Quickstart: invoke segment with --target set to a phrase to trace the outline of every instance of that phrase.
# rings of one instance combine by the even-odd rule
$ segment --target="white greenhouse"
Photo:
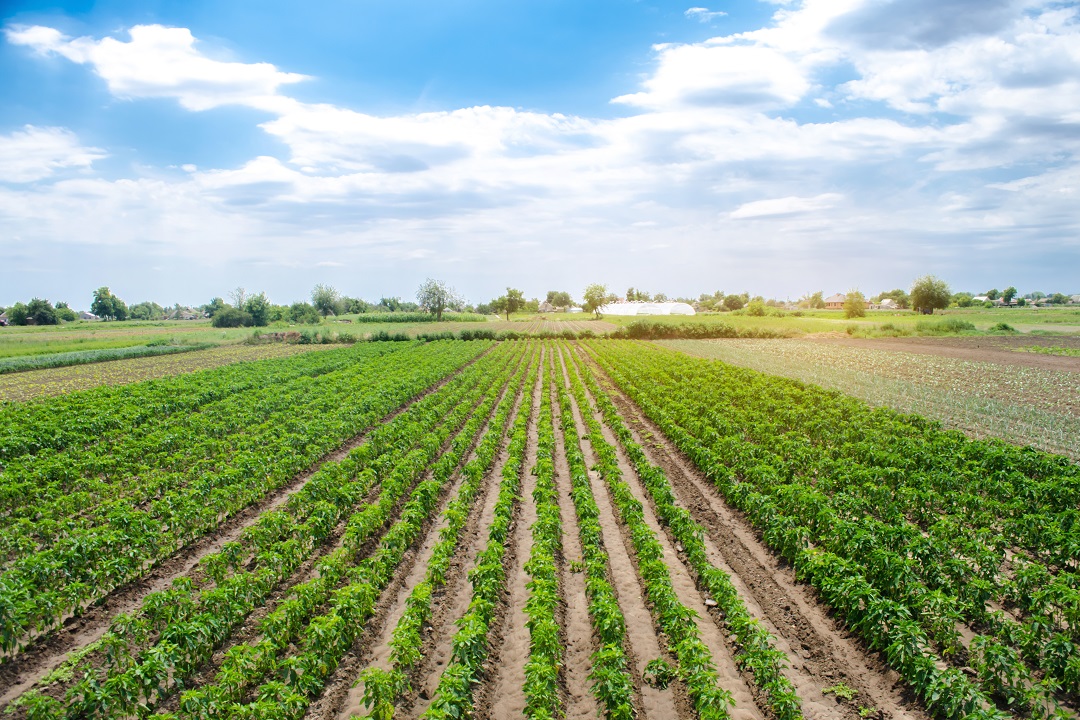
[[[694,315],[695,311],[690,304],[678,302],[622,302],[605,305],[600,310],[601,315],[626,316],[686,315]]]

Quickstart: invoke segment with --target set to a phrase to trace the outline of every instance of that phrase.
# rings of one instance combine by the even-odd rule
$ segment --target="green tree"
[[[443,282],[428,277],[419,287],[416,295],[417,301],[423,310],[436,316],[436,321],[441,321],[443,312],[447,309],[462,303],[462,299],[454,289]]]
[[[817,292],[805,294],[800,300],[798,305],[810,309],[825,309],[825,304],[823,296],[823,291],[815,291]]]
[[[321,315],[312,305],[306,302],[294,302],[288,309],[286,316],[289,321],[295,324],[319,324]]]
[[[126,304],[119,298],[112,294],[110,290],[106,285],[93,292],[94,299],[91,305],[91,312],[104,319],[111,319],[121,321],[126,319],[128,315],[128,310]]]
[[[597,319],[601,318],[601,308],[615,299],[613,295],[608,293],[606,285],[593,283],[587,286],[583,294],[583,299],[582,308],[587,312],[593,312]]]
[[[765,302],[759,298],[754,298],[748,305],[747,310],[747,314],[753,316],[765,316]]]
[[[329,285],[317,284],[311,292],[311,296],[312,304],[323,317],[337,313],[339,307],[340,295],[334,287]]]
[[[259,327],[266,326],[269,322],[269,317],[271,308],[271,304],[264,291],[250,296],[246,300],[243,310],[251,316],[251,325]]]
[[[27,304],[27,311],[28,321],[32,320],[35,325],[55,325],[59,324],[59,318],[57,317],[55,309],[49,301],[38,298],[34,298]]]
[[[1057,305],[1061,305],[1068,304],[1070,298],[1062,293],[1053,293],[1050,297],[1050,303]]]
[[[887,298],[892,299],[899,308],[906,309],[910,307],[910,298],[907,292],[902,289],[897,288],[892,290],[880,293],[876,298],[876,302],[880,302]]]
[[[507,287],[507,292],[505,296],[505,302],[503,306],[503,311],[509,321],[509,315],[523,308],[526,302],[522,290]]]
[[[27,320],[29,316],[27,305],[21,302],[17,302],[7,311],[9,321],[12,325],[23,326],[27,324]]]
[[[916,280],[913,284],[910,291],[911,303],[914,309],[925,314],[931,314],[936,309],[943,309],[947,307],[951,298],[951,292],[946,282],[932,275],[927,275]]]
[[[66,322],[71,322],[78,319],[78,315],[74,312],[66,302],[62,301],[58,301],[55,305],[56,312],[59,319]]]
[[[732,311],[741,309],[746,303],[741,295],[726,295],[721,303],[726,310]]]
[[[995,289],[988,290],[985,294],[988,300],[995,301],[1000,295],[999,289],[993,288]]]
[[[382,308],[390,312],[395,312],[399,310],[402,304],[400,298],[394,297],[381,297],[377,307]]]
[[[1003,301],[1007,305],[1011,303],[1012,299],[1016,296],[1017,292],[1016,287],[1010,286],[1003,291],[1001,296]]]
[[[844,316],[849,319],[859,317],[865,317],[866,313],[866,301],[864,296],[858,289],[852,289],[845,295],[844,310]]]
[[[250,314],[242,310],[231,307],[226,308],[216,313],[211,322],[213,327],[218,328],[248,327],[252,325],[252,318]]]
[[[973,304],[973,294],[966,292],[960,292],[952,294],[951,298],[951,303],[961,308],[971,307]]]
[[[226,305],[224,301],[221,297],[213,297],[209,303],[200,307],[200,310],[204,312],[207,316],[212,318],[216,313],[224,309]]]
[[[568,307],[573,305],[573,301],[569,293],[564,291],[548,291],[546,297],[546,302],[555,307]]]

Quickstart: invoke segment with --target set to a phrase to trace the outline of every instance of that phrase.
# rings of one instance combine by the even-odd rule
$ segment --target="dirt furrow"
[[[757,700],[763,700],[752,686],[752,675],[741,672],[734,658],[735,651],[728,642],[726,633],[706,604],[704,596],[697,588],[693,577],[680,556],[673,541],[657,518],[650,497],[643,487],[631,462],[609,428],[597,412],[604,440],[615,448],[619,468],[632,493],[643,506],[644,519],[659,541],[670,573],[673,587],[680,601],[703,620],[697,623],[701,638],[712,654],[721,686],[733,694],[734,706],[729,710],[732,720],[761,720],[766,716],[758,706]],[[611,507],[615,512],[614,501],[608,492],[607,496]],[[590,402],[594,402],[591,395],[586,391]]]
[[[480,687],[475,696],[475,717],[497,719],[523,716],[526,698],[524,693],[525,669],[531,645],[531,636],[526,624],[525,605],[530,595],[526,586],[530,575],[524,570],[533,546],[531,529],[537,518],[536,506],[532,496],[536,483],[532,470],[537,463],[538,428],[543,380],[542,374],[532,391],[532,411],[529,419],[518,514],[509,542],[513,555],[509,563],[504,601],[505,609],[499,623],[493,624],[493,631],[502,641],[498,643],[492,642],[488,662],[492,675],[491,680]],[[542,352],[540,361],[543,368],[546,361]]]
[[[559,569],[559,582],[563,601],[562,614],[559,624],[563,634],[564,658],[563,676],[566,694],[566,720],[593,720],[598,714],[596,700],[591,690],[588,675],[592,667],[591,655],[596,649],[588,608],[584,573],[571,567],[573,562],[581,563],[583,555],[576,512],[571,497],[571,479],[563,442],[558,401],[552,400],[555,438],[554,459],[554,478],[558,493],[560,516],[563,529],[563,557]],[[551,392],[546,386],[544,392]]]
[[[361,671],[370,666],[389,667],[390,653],[389,641],[396,625],[405,610],[405,603],[414,585],[423,579],[432,552],[439,539],[437,535],[445,524],[442,514],[451,499],[457,494],[464,479],[460,470],[474,458],[477,445],[487,432],[497,407],[508,388],[503,387],[487,421],[473,440],[472,446],[442,490],[437,507],[422,532],[423,542],[407,551],[393,579],[381,595],[374,614],[359,638],[326,683],[323,691],[304,716],[310,720],[326,720],[351,717],[355,714],[363,715],[366,711],[363,705],[363,685],[356,680]],[[485,483],[475,500],[465,531],[465,537],[476,530],[478,519],[477,507],[488,502],[489,488],[490,483]],[[434,608],[459,569],[456,557],[447,574],[447,585],[431,599]],[[495,465],[495,471],[500,471],[507,455],[503,447]],[[514,412],[521,400],[519,396],[515,401]],[[437,608],[431,621],[438,621]],[[527,355],[521,362],[528,362]]]
[[[605,378],[613,402],[651,461],[664,469],[681,504],[707,529],[706,539],[712,561],[731,575],[750,612],[762,620],[777,639],[777,648],[787,653],[793,672],[790,676],[811,714],[819,704],[828,707],[837,703],[833,695],[823,695],[822,690],[842,683],[857,691],[853,707],[835,708],[830,715],[841,711],[844,718],[857,718],[859,708],[873,709],[878,717],[911,720],[926,720],[928,716],[895,673],[876,654],[869,651],[830,614],[811,587],[796,581],[793,570],[766,548],[751,525],[736,509],[730,508],[688,458],[684,457],[649,419]],[[592,370],[603,378],[603,371],[591,363]]]
[[[104,635],[117,615],[137,611],[147,595],[169,588],[176,579],[201,573],[199,565],[203,558],[220,550],[226,543],[236,541],[247,527],[255,523],[262,514],[280,508],[292,495],[301,490],[310,478],[325,464],[342,460],[354,449],[363,444],[375,429],[390,422],[418,401],[437,391],[481,357],[486,351],[381,419],[375,426],[347,441],[336,450],[326,455],[292,480],[222,523],[217,529],[182,549],[154,568],[144,577],[115,590],[79,617],[67,619],[61,628],[11,661],[0,666],[0,685],[6,688],[0,699],[0,710],[60,665],[70,653],[98,640]]]
[[[628,655],[635,673],[635,683],[641,687],[642,716],[646,718],[658,718],[693,717],[682,683],[673,683],[663,691],[640,682],[647,662],[665,655],[659,644],[658,633],[645,600],[645,590],[634,562],[632,546],[613,510],[605,484],[596,472],[590,469],[588,473],[599,510],[599,520],[611,568],[611,579],[626,622],[626,635],[629,646]],[[580,439],[586,432],[580,415],[582,411],[571,396],[576,431]],[[596,464],[596,457],[589,442],[579,440],[587,464],[590,468]],[[568,383],[565,366],[557,365],[557,373],[561,372],[558,382]]]

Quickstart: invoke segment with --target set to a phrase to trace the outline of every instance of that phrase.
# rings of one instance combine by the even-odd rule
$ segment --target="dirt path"
[[[525,675],[524,671],[531,645],[531,636],[526,624],[525,605],[530,595],[526,585],[530,577],[524,569],[533,547],[531,529],[537,518],[536,505],[532,495],[537,483],[532,471],[537,461],[538,429],[544,377],[538,377],[536,385],[532,389],[532,412],[529,420],[525,459],[520,493],[519,512],[510,541],[514,553],[507,576],[506,610],[497,633],[502,643],[492,643],[493,649],[488,658],[488,665],[492,670],[492,680],[481,687],[476,695],[476,717],[500,719],[523,716],[526,700],[524,690]],[[541,368],[547,360],[541,352]]]
[[[587,677],[592,667],[591,655],[597,649],[589,615],[584,572],[572,570],[570,563],[582,561],[583,555],[576,512],[571,497],[571,479],[563,441],[558,402],[552,397],[552,407],[555,439],[554,458],[554,478],[557,490],[563,534],[563,560],[559,568],[559,581],[563,602],[563,614],[559,619],[564,649],[564,677],[566,696],[566,720],[594,720],[598,715],[598,708]],[[548,387],[544,390],[555,394]]]
[[[199,564],[203,558],[220,550],[225,543],[237,541],[245,529],[256,522],[264,513],[280,508],[325,464],[342,460],[354,449],[365,443],[373,430],[390,422],[423,398],[437,391],[486,353],[483,353],[390,413],[371,428],[347,441],[336,450],[326,455],[292,480],[222,523],[217,529],[175,553],[140,579],[116,589],[77,618],[68,617],[60,628],[39,640],[15,659],[0,666],[0,685],[6,688],[0,699],[0,710],[60,665],[70,653],[98,640],[104,635],[117,615],[137,611],[147,595],[169,588],[175,579],[200,573]]]
[[[672,683],[666,690],[659,690],[641,682],[646,664],[653,659],[668,655],[660,647],[657,630],[645,601],[645,591],[633,559],[633,550],[612,508],[605,485],[598,473],[590,469],[588,473],[593,493],[599,508],[599,521],[611,569],[611,580],[626,622],[627,654],[635,675],[635,684],[641,688],[641,716],[645,718],[658,718],[693,717],[682,683]],[[579,441],[588,468],[593,467],[597,461],[594,451],[587,441]],[[576,431],[580,439],[585,433],[581,411],[571,397]],[[558,365],[556,381],[568,384],[565,366]]]
[[[927,720],[928,715],[912,697],[898,676],[832,618],[810,586],[796,582],[792,568],[780,562],[761,542],[746,518],[725,503],[702,475],[625,396],[613,389],[609,394],[650,460],[664,469],[681,504],[689,510],[696,521],[707,529],[706,540],[718,566],[730,573],[750,612],[763,620],[777,638],[777,648],[786,652],[793,669],[792,679],[813,717],[858,717],[858,707],[874,708],[882,719]],[[854,707],[837,708],[827,715],[813,714],[816,707],[836,705],[834,697],[822,695],[821,690],[842,682],[857,691]],[[599,377],[603,372],[591,365]]]
[[[1010,348],[1037,345],[1043,346],[1052,345],[1071,347],[1080,347],[1080,339],[1069,337],[1014,336],[1002,337],[960,337],[938,338],[928,337],[880,338],[822,337],[812,340],[825,344],[834,344],[866,349],[883,350],[938,356],[970,361],[985,362],[1055,371],[1080,372],[1080,357],[1063,356],[1019,351]]]

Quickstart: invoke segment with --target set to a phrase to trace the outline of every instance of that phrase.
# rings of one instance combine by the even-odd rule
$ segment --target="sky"
[[[103,284],[128,302],[200,304],[240,286],[283,304],[306,298],[316,283],[330,284],[349,297],[412,296],[426,276],[443,280],[476,303],[515,287],[532,297],[563,289],[578,297],[589,282],[689,297],[718,290],[793,299],[813,291],[877,293],[934,273],[958,292],[1010,286],[1026,291],[1080,293],[1080,3],[1032,0],[728,0],[704,6],[656,0],[443,0],[327,0],[313,4],[282,0],[82,0],[0,1],[0,306],[38,296],[84,308]]]

